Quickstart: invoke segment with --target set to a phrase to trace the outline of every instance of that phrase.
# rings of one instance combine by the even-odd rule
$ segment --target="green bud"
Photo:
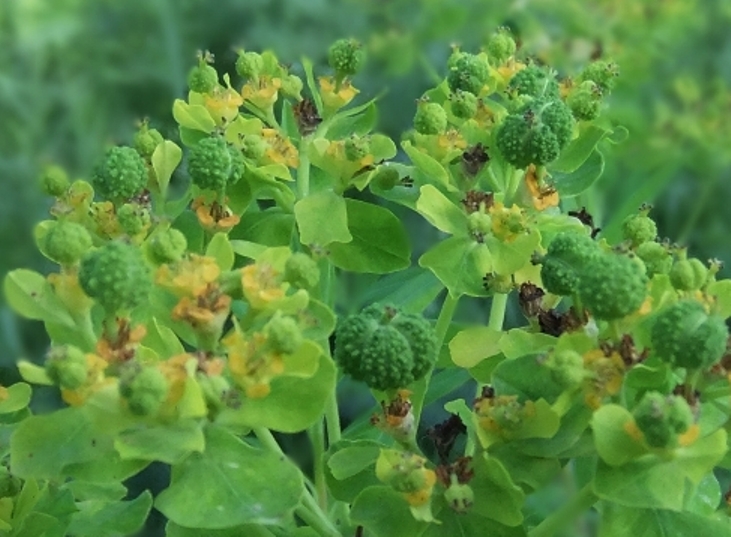
[[[511,57],[515,54],[517,47],[515,41],[506,28],[501,28],[492,34],[487,43],[487,51],[488,57],[493,65],[502,65]]]
[[[675,289],[682,291],[692,291],[700,289],[705,283],[708,275],[708,269],[699,259],[695,258],[689,259],[682,259],[675,262],[672,267],[669,274],[671,283]]]
[[[199,64],[191,69],[188,75],[188,85],[191,91],[198,93],[211,93],[218,85],[218,74],[215,68],[207,63],[207,58],[202,58],[199,62]]]
[[[400,183],[400,174],[395,168],[385,165],[380,165],[371,182],[379,188],[385,190],[391,190]]]
[[[603,60],[598,60],[589,64],[585,69],[580,76],[580,81],[585,81],[590,80],[596,83],[602,92],[606,94],[610,93],[614,87],[616,78],[619,74],[619,69],[617,64]]]
[[[151,223],[151,217],[148,209],[136,203],[126,203],[117,210],[117,218],[121,227],[127,235],[132,236],[138,235],[147,229]]]
[[[147,247],[147,251],[152,261],[156,264],[172,263],[181,259],[187,249],[187,240],[184,234],[176,228],[170,228],[156,233],[150,238]]]
[[[655,223],[651,218],[647,216],[645,211],[642,211],[638,214],[631,215],[623,221],[623,233],[624,239],[630,241],[634,248],[645,242],[654,241],[657,236],[657,227]]]
[[[267,339],[267,343],[272,350],[277,353],[288,354],[292,354],[301,346],[303,339],[301,330],[297,322],[291,317],[281,315],[277,312],[264,327],[264,333]]]
[[[478,98],[473,93],[462,91],[458,91],[450,97],[451,110],[455,117],[463,119],[468,119],[473,117],[477,111],[478,103]]]
[[[320,276],[320,272],[316,262],[311,257],[304,253],[298,252],[290,256],[285,263],[284,277],[284,281],[297,288],[308,290],[314,289],[318,284]]]
[[[120,394],[126,401],[131,412],[140,416],[145,416],[155,414],[167,397],[169,382],[163,373],[155,367],[151,366],[143,367],[135,363],[129,363],[121,373],[119,381],[119,388]]]
[[[463,91],[472,93],[477,96],[489,79],[489,65],[484,56],[466,53],[458,53],[458,56],[453,55],[450,59],[449,70],[447,77],[447,82],[449,87],[452,92]]]
[[[142,191],[147,184],[148,178],[147,168],[144,161],[137,151],[129,146],[111,147],[94,169],[92,177],[95,189],[102,198],[115,202],[129,199]]]
[[[650,240],[639,245],[636,251],[637,256],[644,262],[646,269],[647,276],[650,278],[656,274],[668,274],[673,264],[672,256],[664,245]]]
[[[602,94],[595,82],[589,80],[582,83],[571,91],[566,100],[566,102],[575,118],[581,121],[591,121],[599,116]]]
[[[133,139],[133,147],[142,157],[149,160],[153,154],[158,145],[164,141],[162,136],[158,130],[148,128],[147,123],[144,123],[135,135]]]
[[[254,52],[248,52],[240,51],[235,66],[237,73],[245,79],[257,79],[264,65],[262,56],[258,53]]]
[[[64,169],[55,165],[48,165],[43,171],[40,177],[41,188],[45,194],[56,197],[62,196],[69,189],[69,181],[68,176]]]
[[[75,265],[92,247],[92,238],[86,228],[79,224],[68,221],[59,221],[45,234],[43,247],[47,255],[52,259],[62,265],[67,266]]]
[[[577,289],[583,303],[596,319],[611,321],[622,318],[638,310],[647,296],[647,278],[644,269],[633,259],[623,255],[607,253],[590,259],[582,269],[580,273]]]
[[[362,137],[355,135],[353,135],[344,141],[344,151],[346,158],[350,161],[357,161],[368,155],[370,151],[370,137]]]
[[[657,448],[675,447],[677,443],[677,435],[686,431],[693,422],[693,414],[687,402],[682,397],[671,395],[667,396],[657,392],[646,392],[633,412],[635,422],[643,434],[648,445]]]
[[[338,78],[355,75],[362,67],[365,61],[365,51],[360,42],[354,39],[340,39],[331,45],[328,51],[328,62],[330,66],[335,72]]]
[[[418,133],[428,135],[439,134],[445,131],[447,127],[447,116],[445,111],[440,104],[420,101],[417,106],[417,110],[413,121],[415,129]]]
[[[302,98],[301,97],[301,93],[303,89],[303,82],[301,78],[297,76],[292,74],[288,74],[282,78],[281,86],[281,90],[284,95],[298,99]]]
[[[447,504],[456,512],[462,514],[468,512],[474,502],[474,493],[471,487],[467,484],[461,484],[456,480],[455,476],[453,476],[452,482],[446,490],[444,494],[444,498]]]
[[[70,390],[74,390],[79,388],[86,383],[88,372],[88,367],[86,357],[82,350],[74,346],[66,345],[67,346],[52,347],[48,354],[45,365],[46,373],[53,382],[62,388]]]

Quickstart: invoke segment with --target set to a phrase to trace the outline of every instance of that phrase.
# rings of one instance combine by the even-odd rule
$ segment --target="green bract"
[[[53,382],[63,389],[74,390],[80,387],[86,382],[87,378],[88,369],[86,356],[83,351],[76,347],[68,345],[67,346],[53,347],[48,353],[45,365],[46,373]]]
[[[336,330],[335,352],[334,357],[345,373],[375,389],[383,391],[403,388],[424,376],[433,365],[436,359],[436,338],[430,323],[420,316],[402,313],[392,306],[375,304],[366,308],[358,314],[348,316],[340,322]]]
[[[693,422],[693,414],[686,400],[679,396],[671,395],[664,395],[658,392],[646,392],[632,413],[638,427],[643,434],[648,445],[657,448],[675,447],[677,443],[677,436],[686,431]]]
[[[627,256],[611,253],[606,253],[589,260],[582,268],[579,278],[577,290],[582,302],[595,318],[608,321],[622,318],[638,310],[647,296],[647,284],[648,280],[643,267]]]
[[[229,146],[225,140],[218,136],[211,136],[201,140],[191,148],[188,160],[188,169],[192,182],[200,188],[220,193],[225,192],[226,186],[235,183],[243,176],[245,163],[240,152]]]
[[[102,247],[87,254],[82,260],[79,271],[79,283],[86,294],[95,299],[109,312],[114,312],[131,309],[146,299],[152,284],[150,272],[138,248],[119,240],[106,243]]]
[[[531,164],[539,166],[547,164],[557,159],[561,150],[566,146],[572,135],[574,122],[570,109],[560,100],[545,101],[538,99],[526,104],[516,112],[507,116],[500,125],[496,133],[497,147],[507,161],[518,168],[525,168]]]
[[[144,416],[155,414],[166,399],[169,387],[169,382],[163,373],[154,366],[141,366],[135,363],[130,363],[123,371],[119,380],[119,393],[127,402],[130,411],[134,414]]]
[[[475,95],[479,95],[483,87],[487,83],[489,76],[489,66],[485,58],[479,55],[461,52],[454,54],[450,60],[449,69],[447,76],[447,82],[451,91],[454,92],[462,91],[471,93]]]
[[[709,315],[701,303],[691,300],[682,300],[662,310],[657,316],[652,327],[651,334],[652,350],[655,355],[675,366],[693,369],[706,369],[720,360],[724,355],[728,338],[728,331],[722,318],[715,315]]]
[[[365,61],[365,51],[360,42],[354,39],[340,39],[331,45],[328,51],[328,62],[331,68],[335,71],[337,76],[351,76],[357,73],[362,67]]]
[[[417,109],[413,121],[415,130],[421,134],[430,135],[443,133],[447,126],[447,117],[446,112],[442,106],[436,103],[420,101],[417,105]]]
[[[91,249],[92,245],[92,238],[86,228],[79,224],[63,220],[58,222],[49,230],[44,239],[44,247],[46,254],[61,265],[72,265],[79,261],[87,251]]]
[[[130,198],[141,192],[146,186],[148,178],[147,168],[143,159],[137,151],[131,147],[121,146],[110,148],[106,153],[103,159],[98,163],[93,172],[92,181],[96,192],[105,199],[116,203]]]
[[[559,96],[559,86],[554,74],[544,68],[535,65],[531,65],[517,73],[512,77],[508,85],[507,90],[511,95],[518,96],[526,96],[534,98],[543,98],[547,100],[557,100]]]
[[[556,235],[550,244],[546,254],[541,261],[541,280],[545,289],[551,293],[563,296],[571,295],[576,291],[579,279],[579,275],[584,266],[591,258],[595,257],[601,253],[599,248],[595,241],[585,234],[577,232],[563,232]]]

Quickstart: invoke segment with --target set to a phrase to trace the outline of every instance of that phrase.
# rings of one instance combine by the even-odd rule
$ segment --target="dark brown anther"
[[[538,316],[542,309],[542,299],[545,294],[544,290],[530,282],[525,282],[520,285],[518,297],[520,307],[524,315],[528,318],[532,318]]]
[[[486,192],[471,190],[465,194],[465,198],[461,202],[468,214],[476,212],[480,210],[481,205],[484,206],[484,210],[486,211],[494,205],[494,194],[491,192]]]
[[[313,100],[309,98],[305,98],[295,105],[293,109],[294,114],[297,121],[299,131],[302,136],[306,136],[314,132],[322,121],[322,119],[319,115]]]
[[[147,188],[141,192],[133,197],[128,201],[131,203],[135,203],[139,205],[148,209],[148,210],[152,208],[152,198],[151,193]]]
[[[587,211],[585,207],[583,207],[578,211],[568,211],[568,215],[576,218],[586,226],[588,226],[591,230],[591,237],[595,238],[597,234],[602,230],[594,226],[594,220],[591,214]]]
[[[477,143],[476,145],[467,149],[462,155],[462,167],[466,175],[471,176],[471,177],[477,175],[484,166],[490,159],[485,147],[484,147],[482,143]]]
[[[469,482],[474,476],[474,472],[471,467],[472,457],[461,457],[451,464],[444,463],[436,467],[435,471],[438,482],[447,488],[451,485],[451,476],[454,475],[457,479],[458,483],[465,484]]]
[[[577,330],[585,324],[588,320],[585,315],[581,318],[572,308],[566,312],[562,313],[552,310],[541,310],[538,315],[538,319],[541,332],[558,338],[563,333]]]
[[[459,416],[452,414],[449,418],[442,422],[435,425],[427,430],[426,434],[433,442],[440,460],[445,464],[458,436],[466,433],[466,427],[462,422]]]
[[[400,185],[408,188],[413,187],[414,183],[414,182],[413,178],[409,176],[406,176],[400,179]]]
[[[649,349],[645,348],[640,352],[635,345],[633,338],[628,334],[624,334],[619,342],[614,344],[608,341],[600,342],[600,348],[606,356],[609,356],[616,352],[622,359],[626,367],[630,367],[645,360],[649,353]]]

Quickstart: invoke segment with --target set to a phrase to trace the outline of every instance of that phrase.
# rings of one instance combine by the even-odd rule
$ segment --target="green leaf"
[[[458,513],[448,506],[441,495],[434,500],[434,508],[439,524],[430,524],[419,537],[471,537],[475,536],[504,537],[526,537],[527,535],[524,529],[520,526],[514,527],[505,526],[475,511],[474,507],[466,513]]]
[[[240,240],[234,240],[230,242],[235,254],[246,258],[256,260],[267,248],[267,246],[248,241]]]
[[[717,478],[713,473],[709,473],[701,479],[700,483],[694,487],[687,483],[684,498],[684,503],[683,510],[688,511],[705,516],[710,516],[714,514],[721,502],[722,494],[721,487]]]
[[[234,251],[226,233],[219,232],[212,237],[207,247],[205,255],[214,258],[221,271],[228,271],[233,267],[234,261]]]
[[[64,486],[73,494],[75,499],[79,501],[90,500],[107,500],[109,501],[120,500],[125,497],[127,493],[127,489],[122,483],[116,482],[98,483],[79,480],[68,481]]]
[[[26,360],[19,360],[17,364],[18,369],[21,376],[24,380],[32,384],[51,386],[55,384],[53,382],[48,376],[44,367],[38,365]]]
[[[319,91],[319,87],[315,80],[313,72],[313,63],[307,58],[302,56],[301,63],[306,76],[306,83],[314,101],[319,115],[322,117],[324,110],[322,99]]]
[[[270,525],[279,523],[289,518],[299,502],[304,489],[302,474],[292,462],[277,453],[254,448],[223,429],[216,427],[208,427],[205,432],[206,449],[204,453],[193,453],[181,464],[174,466],[170,486],[156,498],[155,507],[174,523],[191,528],[220,529],[246,524]]]
[[[110,502],[99,500],[90,500],[78,503],[79,511],[73,515],[69,530],[70,534],[79,537],[116,537],[120,535],[127,535],[134,534],[142,528],[152,506],[152,495],[149,491],[145,491],[133,500]]]
[[[152,426],[145,426],[124,431],[117,436],[114,441],[114,447],[122,459],[157,461],[169,464],[179,464],[186,457],[194,452],[204,452],[205,442],[201,424],[196,421],[179,421],[171,423]]]
[[[364,293],[358,297],[357,304],[363,307],[376,302],[391,303],[408,313],[421,313],[433,302],[444,287],[431,271],[416,266],[380,277],[375,285],[369,285]]]
[[[439,162],[421,150],[415,147],[408,141],[403,141],[402,147],[409,157],[415,166],[420,179],[425,183],[438,185],[450,191],[458,190],[452,185],[449,173]]]
[[[641,442],[632,437],[627,428],[634,424],[634,419],[631,413],[623,407],[613,404],[606,404],[596,410],[592,418],[592,426],[597,452],[602,459],[610,466],[620,466],[643,454],[647,451]]]
[[[346,114],[339,113],[334,116],[330,122],[327,129],[327,135],[329,139],[334,140],[344,139],[354,134],[359,136],[363,136],[369,133],[375,126],[378,118],[375,100],[371,100],[363,105],[361,113],[344,115]]]
[[[526,454],[516,449],[514,445],[510,444],[491,446],[490,453],[503,465],[514,482],[525,484],[533,490],[537,490],[547,485],[561,470],[561,465],[558,460],[541,454],[536,456]]]
[[[603,173],[605,165],[603,154],[596,149],[583,164],[577,169],[571,173],[555,172],[552,175],[552,180],[561,197],[565,198],[574,197],[582,193],[591,187]]]
[[[383,274],[401,270],[409,266],[411,253],[408,237],[402,222],[389,210],[381,206],[352,199],[345,200],[347,208],[347,225],[353,241],[346,243],[331,243],[328,248],[330,254],[329,258],[336,267],[353,272],[364,272],[378,274]]]
[[[372,440],[347,440],[343,439],[329,448],[325,466],[325,471],[328,488],[336,499],[350,503],[364,490],[368,487],[381,484],[375,475],[374,465],[383,446],[379,443]]]
[[[348,217],[346,203],[343,198],[332,191],[320,191],[303,198],[295,204],[294,212],[300,234],[301,244],[325,246],[334,242],[347,243],[354,239],[348,228]]]
[[[6,274],[3,283],[3,289],[8,305],[18,314],[29,319],[46,321],[61,324],[69,328],[74,328],[75,324],[63,304],[56,296],[52,287],[43,275],[28,269],[16,269]]]
[[[427,527],[427,523],[416,521],[412,514],[408,504],[401,494],[386,486],[373,486],[365,489],[358,496],[353,503],[350,515],[353,524],[360,525],[369,530],[374,537],[400,537],[421,535]]]
[[[210,133],[215,129],[216,125],[214,120],[206,108],[202,105],[191,105],[180,99],[175,99],[172,110],[173,116],[177,123],[183,128]]]
[[[172,141],[164,140],[155,149],[151,157],[151,162],[156,176],[159,189],[163,196],[166,194],[170,179],[173,173],[182,160],[182,149]]]
[[[485,359],[492,357],[500,353],[499,342],[504,333],[498,330],[483,326],[474,326],[458,332],[454,338],[449,342],[449,349],[452,360],[457,366],[468,369],[476,366]]]
[[[500,341],[500,350],[508,359],[519,358],[531,354],[538,353],[549,349],[557,344],[557,339],[552,336],[538,332],[528,332],[526,329],[516,328],[508,331]]]
[[[208,137],[209,135],[207,132],[196,129],[180,126],[179,129],[180,139],[183,145],[187,147],[193,147],[201,140]]]
[[[716,298],[714,309],[716,313],[725,319],[731,317],[731,280],[726,279],[713,282],[708,286],[707,291],[708,294]]]
[[[474,478],[469,482],[474,494],[474,504],[471,511],[477,514],[508,526],[518,526],[523,522],[522,507],[526,496],[521,488],[513,482],[503,464],[494,457],[485,454],[481,457],[477,457],[473,459]]]
[[[489,294],[483,284],[483,277],[492,271],[492,257],[486,245],[474,241],[468,237],[450,237],[439,242],[422,255],[419,261],[419,265],[432,271],[448,290],[453,297],[457,297],[461,295],[478,296],[485,296]]]
[[[509,357],[498,365],[493,372],[492,385],[498,395],[517,395],[521,401],[536,400],[543,398],[551,402],[564,392],[563,388],[552,379],[551,372],[539,362],[540,354],[529,354],[514,358]],[[503,339],[509,337],[510,332],[500,340],[499,345],[503,346]],[[535,349],[540,353],[540,348]]]
[[[431,224],[438,229],[446,233],[453,235],[466,235],[468,230],[468,220],[464,211],[463,211],[435,187],[429,184],[420,187],[420,195],[416,205],[416,210]]]
[[[27,384],[23,382],[18,382],[7,388],[0,387],[0,414],[6,414],[16,412],[24,408],[26,408],[30,401],[32,393],[31,387]]]
[[[239,224],[229,234],[231,239],[239,239],[267,246],[290,246],[294,223],[294,215],[283,212],[278,206],[261,212],[251,211],[244,213]]]
[[[693,536],[714,537],[731,537],[731,526],[726,519],[722,520],[715,520],[699,514],[658,509],[640,509],[636,507],[605,503],[603,508],[599,532],[599,537],[633,536],[652,537],[689,537]]]
[[[271,391],[266,397],[255,399],[246,399],[239,409],[227,409],[221,412],[215,421],[223,426],[232,425],[251,427],[266,427],[276,431],[292,433],[301,431],[312,425],[321,417],[336,380],[336,369],[331,359],[321,354],[318,369],[314,376],[307,378],[288,376],[278,376],[271,381]],[[296,406],[291,403],[297,401]]]
[[[674,450],[673,457],[665,457],[649,453],[632,460],[621,466],[610,466],[602,460],[599,461],[594,479],[594,491],[602,498],[618,504],[640,508],[681,510],[683,506],[683,492],[688,481],[695,486],[707,475],[722,458],[726,452],[726,431],[720,430],[711,435],[698,440],[690,446]]]
[[[208,529],[203,533],[200,529],[183,527],[169,521],[166,526],[165,537],[204,537],[234,537],[274,537],[274,534],[266,528],[258,525],[251,525],[247,524],[229,528],[221,529]]]
[[[560,417],[543,398],[534,402],[530,401],[525,404],[532,406],[532,410],[521,417],[520,422],[510,429],[493,430],[480,427],[476,429],[480,440],[484,448],[507,441],[536,438],[550,438],[556,434],[560,425]]]
[[[485,239],[493,260],[493,272],[502,276],[508,276],[516,272],[527,265],[531,264],[531,258],[534,252],[537,251],[541,240],[540,234],[532,229],[530,233],[520,235],[514,240],[510,242],[501,241],[493,235],[488,235]]]
[[[556,171],[566,173],[570,173],[576,171],[587,160],[598,144],[610,131],[602,127],[590,123],[580,134],[579,137],[572,141],[561,153],[560,158],[549,166],[549,171]]]
[[[154,351],[163,359],[167,359],[171,357],[185,353],[185,348],[172,329],[159,322],[157,318],[153,317],[147,324],[147,332],[141,343],[146,347]]]
[[[323,303],[317,300],[310,298],[306,309],[302,310],[299,315],[300,325],[302,328],[304,338],[316,341],[327,339],[334,330],[336,325],[336,318],[333,311]]]

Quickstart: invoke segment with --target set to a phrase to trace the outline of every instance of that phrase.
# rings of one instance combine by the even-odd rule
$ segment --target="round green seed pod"
[[[430,135],[439,134],[445,131],[447,126],[447,115],[445,110],[438,103],[423,102],[419,102],[413,122],[415,130],[421,134]]]
[[[176,228],[169,228],[165,230],[158,232],[152,236],[148,244],[147,249],[149,256],[154,263],[159,264],[172,263],[181,259],[187,250],[187,240],[184,234]]]
[[[284,95],[298,99],[302,98],[301,97],[301,93],[304,87],[303,82],[301,78],[293,74],[288,74],[282,78],[281,86],[281,90]]]
[[[693,300],[682,300],[662,310],[656,317],[651,330],[651,341],[653,353],[665,361],[675,366],[691,369],[707,369],[719,361],[725,355],[728,338],[728,331],[724,320],[716,315],[709,315],[702,304]]]
[[[79,272],[79,284],[87,295],[97,300],[107,312],[115,312],[128,310],[147,300],[152,284],[151,275],[139,249],[129,244],[119,241],[111,241],[96,250],[89,252],[81,261]]]
[[[187,80],[190,90],[197,93],[211,93],[218,85],[218,74],[216,70],[213,66],[209,65],[202,60],[198,65],[192,68],[189,73]]]
[[[46,372],[50,379],[57,385],[64,389],[74,390],[79,388],[86,383],[88,372],[88,367],[86,357],[83,351],[75,346],[66,345],[54,347],[49,351],[45,365]]]
[[[473,93],[461,91],[458,91],[450,97],[451,110],[455,117],[463,119],[468,119],[474,116],[478,107],[478,98]]]
[[[650,278],[656,274],[665,274],[669,273],[673,264],[672,257],[665,246],[659,243],[650,240],[639,245],[636,251],[637,256],[644,262],[646,269],[647,276]]]
[[[657,236],[657,227],[654,221],[643,213],[627,216],[622,225],[624,239],[631,242],[632,246],[636,247],[642,244],[650,241],[654,241]]]
[[[515,54],[517,47],[516,42],[507,29],[501,28],[490,36],[486,47],[489,60],[494,65],[502,65],[511,57]]]
[[[648,280],[644,270],[631,258],[623,255],[607,253],[590,259],[582,268],[577,287],[577,291],[583,303],[595,318],[608,321],[622,318],[638,310],[643,303],[647,295],[647,286]]]
[[[609,94],[615,86],[616,78],[619,74],[619,67],[613,62],[602,60],[598,60],[589,64],[581,74],[579,78],[580,81],[593,81],[600,89],[604,94]]]
[[[127,235],[132,236],[138,235],[149,227],[151,223],[151,215],[147,208],[136,203],[125,203],[117,211],[117,218],[121,227]]]
[[[335,72],[338,77],[350,76],[354,75],[361,70],[365,62],[365,51],[361,43],[354,39],[340,39],[331,45],[328,51],[328,64]]]
[[[163,373],[155,367],[149,366],[143,367],[137,364],[129,364],[120,375],[119,384],[120,395],[125,399],[131,412],[140,416],[148,416],[157,413],[167,397],[169,386],[169,382]]]
[[[252,51],[246,52],[241,51],[236,61],[235,68],[239,75],[246,79],[257,79],[264,65],[262,56],[258,53]]]
[[[93,245],[91,236],[85,227],[79,224],[68,221],[59,221],[52,227],[44,237],[43,246],[46,254],[52,259],[58,263],[65,266],[70,266],[76,263],[91,249]]]
[[[468,484],[461,484],[457,482],[453,482],[445,491],[444,496],[445,501],[455,512],[463,514],[468,512],[474,503],[474,492]]]
[[[157,129],[149,129],[147,125],[143,124],[133,138],[133,147],[142,157],[149,160],[153,154],[158,145],[164,141],[163,137]]]
[[[70,183],[66,171],[61,167],[53,165],[46,166],[40,176],[40,183],[43,192],[49,196],[60,197],[68,190]]]
[[[223,193],[231,177],[234,163],[234,156],[225,140],[217,135],[201,139],[201,140],[191,148],[188,160],[188,171],[193,183],[203,189]]]
[[[399,184],[401,180],[399,172],[391,166],[381,165],[372,179],[371,182],[377,187],[384,190],[390,190]]]
[[[129,146],[111,147],[95,168],[92,175],[92,180],[95,190],[103,199],[112,201],[116,203],[131,198],[142,191],[147,184],[148,178],[147,168],[143,159],[137,151]]]
[[[460,53],[451,62],[447,76],[447,82],[451,91],[455,93],[459,91],[468,92],[478,96],[489,78],[489,64],[484,58],[478,55],[466,53]]]
[[[566,100],[566,102],[575,118],[580,121],[590,121],[596,119],[599,115],[601,103],[601,91],[593,81],[585,81],[571,91]]]
[[[551,293],[562,296],[569,296],[576,291],[579,279],[579,275],[584,266],[591,258],[600,255],[601,251],[595,241],[585,234],[576,232],[563,232],[556,235],[550,244],[546,253],[541,262],[541,278],[544,289]]]
[[[559,85],[553,73],[544,68],[534,65],[530,65],[524,69],[520,70],[510,79],[507,89],[508,93],[514,96],[525,96],[533,98],[541,98],[549,100],[557,100],[559,97]]]
[[[318,265],[311,257],[304,253],[298,252],[289,257],[285,263],[284,276],[284,281],[299,289],[312,290],[317,286],[320,277],[320,273]]]
[[[635,423],[643,434],[648,445],[657,448],[677,447],[677,435],[685,432],[693,422],[693,414],[687,402],[682,397],[671,395],[667,396],[655,391],[645,393],[633,412]]]
[[[670,270],[669,274],[671,283],[675,289],[682,291],[692,291],[700,289],[705,283],[708,275],[708,268],[697,258],[682,259],[675,262]]]

